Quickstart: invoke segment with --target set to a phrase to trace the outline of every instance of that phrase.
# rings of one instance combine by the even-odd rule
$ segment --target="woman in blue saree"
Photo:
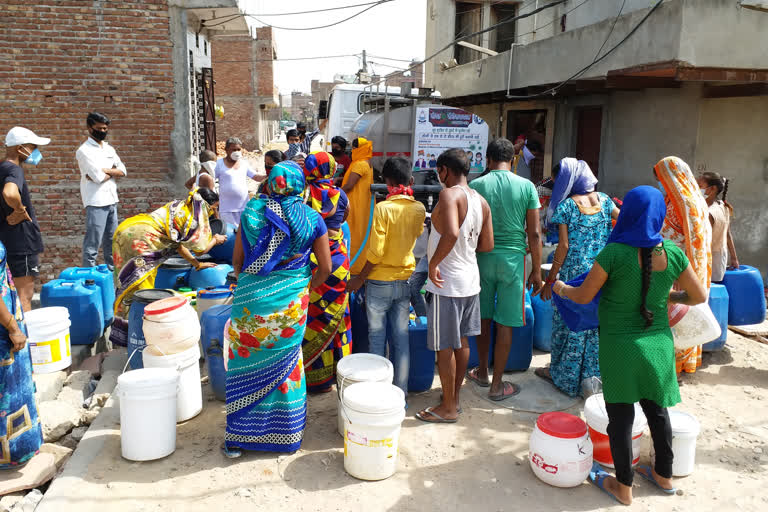
[[[322,285],[330,274],[332,265],[326,226],[321,216],[301,200],[305,182],[303,171],[295,162],[287,161],[274,166],[267,181],[267,192],[249,201],[242,215],[232,263],[238,276],[231,318],[225,329],[225,339],[228,345],[227,356],[226,401],[227,422],[223,452],[230,458],[241,456],[241,449],[280,452],[293,452],[301,446],[306,419],[306,386],[302,355],[302,345],[306,324],[310,289]],[[314,252],[318,265],[313,276],[310,266],[310,255]]]
[[[34,395],[35,389],[32,377],[32,366],[29,348],[26,344],[26,330],[20,303],[6,264],[6,249],[0,242],[0,441],[0,469],[14,469],[26,463],[38,452],[43,440],[41,427]]]

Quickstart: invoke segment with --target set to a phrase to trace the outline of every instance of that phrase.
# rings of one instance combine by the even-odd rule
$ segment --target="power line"
[[[240,13],[218,18],[213,18],[201,21],[205,27],[214,27],[228,22],[240,16],[257,16],[261,17],[284,16],[297,15],[312,14],[321,12],[325,12],[374,5],[382,3],[380,0],[377,1],[329,8],[319,9],[304,11],[284,13],[273,13],[243,14]],[[218,21],[220,20],[226,20],[216,24],[206,24],[211,21]]]
[[[282,27],[268,24],[255,16],[246,14],[245,16],[255,20],[263,25],[280,30],[299,31],[307,31],[328,28],[338,25],[357,17],[370,10],[382,4],[391,2],[395,0],[379,0],[366,8],[342,20],[327,25],[312,27],[302,27],[298,28],[294,27]]]
[[[515,36],[515,38],[523,37],[534,33],[541,29],[553,24],[557,20],[553,20],[543,25],[538,27],[534,27],[532,31]],[[590,0],[583,0],[583,1],[567,11],[562,15],[567,15],[583,5]]]
[[[344,55],[316,56],[312,57],[281,58],[275,59],[263,59],[241,60],[218,60],[217,63],[237,63],[260,62],[275,62],[296,61],[313,60],[357,57],[361,54],[346,54]]]
[[[623,0],[622,4],[616,17],[615,18],[610,30],[599,50],[596,52],[595,59],[599,58],[598,57],[610,38],[614,30],[619,18],[620,18],[627,0]]]
[[[605,53],[601,56],[597,57],[590,63],[565,80],[554,86],[540,93],[523,96],[516,96],[508,95],[507,98],[519,100],[528,99],[549,95],[555,95],[560,88],[582,75],[593,66],[604,59],[618,48],[632,36],[647,20],[656,10],[662,4],[664,0],[658,0],[643,18],[629,31],[625,37]]]

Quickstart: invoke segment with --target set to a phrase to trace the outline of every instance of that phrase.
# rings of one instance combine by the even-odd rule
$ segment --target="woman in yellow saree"
[[[212,234],[208,218],[218,202],[218,195],[210,189],[200,188],[192,191],[186,199],[173,201],[148,214],[140,214],[124,220],[118,227],[113,237],[114,277],[116,294],[115,307],[115,317],[110,338],[113,343],[124,347],[127,343],[127,316],[133,294],[140,289],[154,288],[155,277],[160,264],[175,254],[179,254],[197,270],[216,265],[197,261],[193,254],[204,254],[216,245],[226,242],[226,236]]]

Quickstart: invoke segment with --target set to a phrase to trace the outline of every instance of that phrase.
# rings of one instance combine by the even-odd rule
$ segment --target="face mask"
[[[666,198],[667,193],[662,183],[663,182],[657,181],[657,185],[659,189]]]
[[[339,157],[339,156],[343,155],[343,151],[341,150],[339,150],[333,149],[331,154],[335,157]]]
[[[701,194],[705,199],[709,197],[708,196],[707,189],[700,189]]]
[[[216,167],[216,162],[212,161],[208,161],[201,164],[201,167],[205,170],[210,174],[212,175],[214,173],[215,165]]]
[[[108,132],[104,131],[92,130],[91,133],[92,138],[97,141],[100,142],[105,140],[107,136]]]
[[[235,151],[230,154],[230,158],[231,160],[236,162],[242,158],[242,152],[240,151]]]
[[[28,155],[24,161],[24,163],[26,163],[32,165],[38,165],[40,161],[41,161],[43,157],[41,152],[36,148],[35,150],[31,152],[29,156]]]

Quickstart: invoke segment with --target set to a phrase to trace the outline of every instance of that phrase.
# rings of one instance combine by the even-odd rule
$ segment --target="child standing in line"
[[[369,352],[385,357],[387,341],[394,364],[394,384],[407,393],[409,369],[409,343],[408,328],[410,297],[409,279],[415,268],[414,246],[423,229],[426,213],[425,207],[413,198],[412,186],[413,181],[410,163],[404,158],[395,157],[387,160],[383,167],[382,175],[388,187],[387,200],[376,205],[367,250],[367,260],[361,272],[348,282],[347,291],[356,291],[366,284],[366,303],[369,328]],[[390,339],[387,340],[387,324],[390,329]]]

